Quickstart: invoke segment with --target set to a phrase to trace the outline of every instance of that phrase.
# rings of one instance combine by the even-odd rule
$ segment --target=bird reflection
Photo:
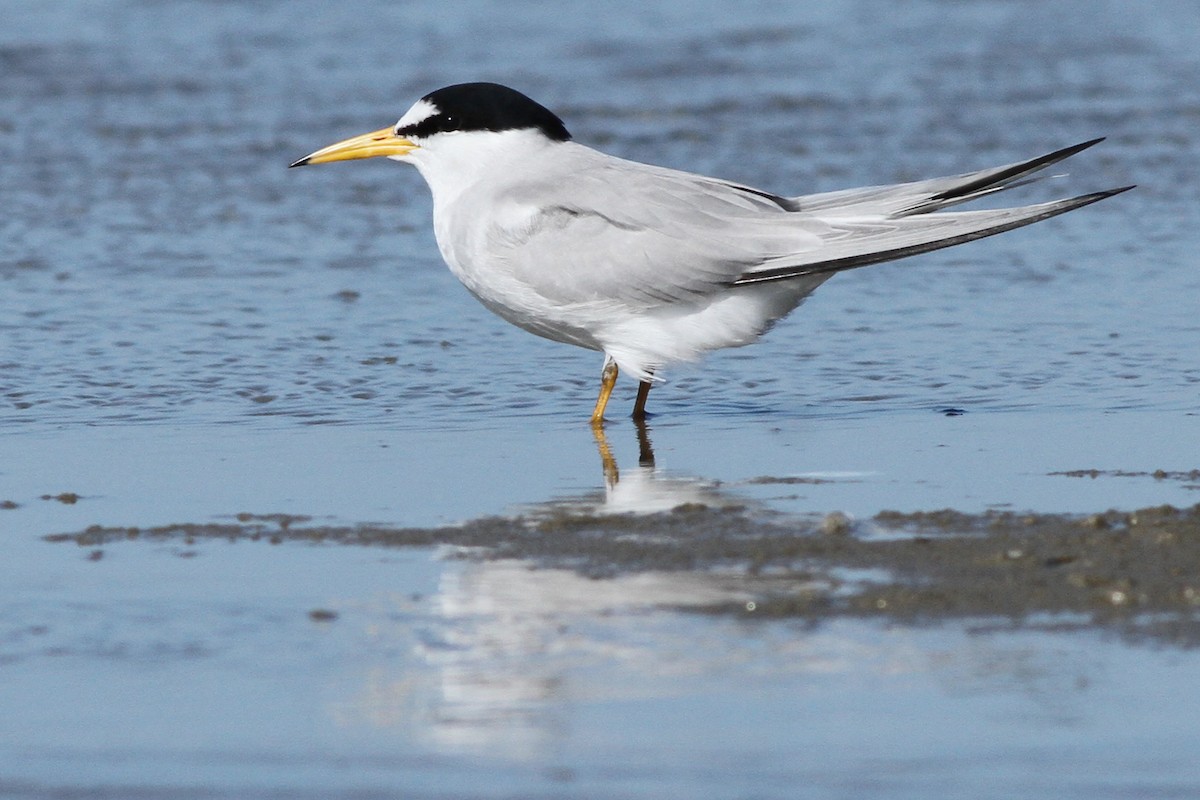
[[[532,567],[525,560],[454,559],[443,563],[436,589],[417,604],[428,612],[423,617],[412,609],[412,598],[396,594],[395,603],[404,605],[378,635],[404,644],[406,656],[369,674],[359,695],[337,706],[338,720],[365,719],[378,726],[408,726],[437,751],[528,759],[546,757],[561,740],[571,702],[581,697],[626,699],[627,682],[641,692],[672,693],[676,688],[676,676],[664,679],[660,647],[675,654],[672,667],[684,675],[728,667],[726,648],[695,645],[695,630],[661,616],[653,636],[645,637],[647,609],[697,607],[749,602],[756,596],[741,576],[701,570],[626,570],[600,581],[566,567]],[[748,501],[720,488],[719,481],[665,472],[657,466],[648,424],[638,421],[630,442],[625,425],[611,425],[612,439],[598,425],[592,430],[602,469],[603,487],[514,509],[529,522],[577,517],[593,521],[608,515],[652,515],[690,504],[718,507]],[[611,685],[589,683],[586,674],[597,665],[614,670],[624,679]],[[621,471],[617,457],[636,441],[637,462]],[[638,528],[624,520],[618,536],[627,537]],[[656,523],[648,519],[645,533],[653,535]]]
[[[604,481],[604,494],[593,493],[583,496],[558,498],[538,505],[535,512],[563,513],[615,514],[649,514],[669,511],[685,504],[695,504],[720,507],[732,504],[744,505],[746,500],[721,490],[719,481],[688,475],[671,474],[659,468],[656,462],[649,425],[643,420],[633,420],[638,456],[636,469],[620,470],[615,452],[619,449],[611,443],[604,427],[593,425],[592,430],[600,459]]]
[[[607,439],[604,426],[594,425],[592,429],[601,460],[606,486],[611,490],[620,480],[619,469]],[[640,468],[653,470],[655,466],[655,458],[647,424],[644,418],[634,418],[639,448],[639,456],[638,463]]]

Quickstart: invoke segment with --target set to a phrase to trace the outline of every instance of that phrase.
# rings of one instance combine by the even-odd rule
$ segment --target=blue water
[[[665,581],[610,590],[551,571],[443,562],[433,553],[390,554],[296,547],[121,544],[98,560],[38,537],[87,527],[229,520],[238,512],[307,514],[318,520],[426,525],[582,502],[637,511],[711,496],[791,512],[1012,508],[1078,512],[1200,500],[1178,480],[1051,477],[1059,470],[1193,470],[1199,438],[1200,31],[1193,3],[1041,2],[615,3],[174,2],[11,3],[0,16],[0,503],[0,630],[0,796],[298,796],[875,797],[1192,797],[1196,658],[1087,636],[877,629],[845,623],[815,633],[780,623],[746,627],[663,610],[694,596],[695,587]],[[599,377],[599,356],[525,335],[484,311],[441,265],[430,229],[428,192],[414,170],[379,161],[288,171],[285,165],[319,146],[391,123],[419,96],[441,85],[480,78],[512,84],[559,112],[577,139],[621,156],[712,174],[788,195],[912,179],[1007,163],[1100,135],[1109,139],[1015,197],[1028,202],[1135,183],[1139,189],[1072,214],[986,241],[836,277],[759,344],[669,372],[650,400],[657,469],[638,466],[639,443],[628,421],[609,425],[622,482],[607,487],[587,419]],[[824,476],[821,485],[751,484],[757,476]],[[618,417],[632,402],[633,386],[623,382],[611,408]],[[342,616],[322,627],[306,613],[328,605]]]
[[[914,260],[839,276],[757,347],[716,355],[700,369],[676,369],[652,406],[664,415],[892,413],[926,407],[1195,410],[1197,209],[1195,30],[1171,22],[1170,3],[1131,21],[1123,5],[1086,3],[1089,25],[1079,27],[1070,5],[918,3],[888,22],[855,3],[722,14],[717,4],[583,15],[536,6],[494,11],[465,4],[432,12],[387,3],[341,14],[318,4],[108,4],[49,12],[36,4],[8,4],[1,41],[7,89],[0,101],[6,215],[0,245],[3,423],[10,427],[107,422],[238,423],[264,416],[424,427],[493,415],[578,420],[593,397],[599,358],[511,330],[472,301],[441,265],[430,231],[428,193],[413,169],[382,161],[287,172],[289,161],[337,138],[388,124],[431,87],[472,77],[507,80],[560,111],[578,138],[620,155],[723,176],[788,194],[943,174],[1012,161],[1101,134],[1110,141],[1063,166],[1074,174],[1025,191],[1026,201],[1139,182],[1136,192],[1028,230]],[[1178,4],[1175,19],[1191,21],[1190,6]]]

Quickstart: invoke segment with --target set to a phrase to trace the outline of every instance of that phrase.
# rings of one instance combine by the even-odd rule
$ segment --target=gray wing
[[[508,193],[502,202],[535,210],[515,225],[495,230],[488,243],[491,254],[504,262],[506,271],[516,280],[556,303],[616,302],[633,308],[662,306],[664,302],[699,302],[723,291],[749,271],[799,252],[815,255],[821,250],[826,226],[819,220],[789,213],[774,196],[704,177],[605,157],[576,166],[559,180],[522,186]]]
[[[1052,202],[1006,209],[935,213],[941,209],[1028,182],[1030,175],[1101,141],[1093,140],[1024,162],[944,178],[787,198],[705,177],[615,159],[581,148],[575,155],[580,158],[556,180],[515,189],[506,200],[536,210],[518,226],[498,232],[489,244],[514,277],[557,303],[617,302],[632,307],[654,307],[664,303],[703,299],[736,286],[831,273],[935,250],[1021,227],[1097,201],[1133,187],[1126,187]]]

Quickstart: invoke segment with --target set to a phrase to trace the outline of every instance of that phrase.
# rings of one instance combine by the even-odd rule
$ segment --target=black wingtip
[[[1138,185],[1133,184],[1112,189],[1095,192],[1075,199],[1080,201],[1079,206],[1085,205],[1115,196],[1133,189]]]
[[[1066,159],[1103,141],[1107,137],[1099,137],[1057,150],[1045,155],[1014,164],[1005,169],[972,181],[959,185],[933,196],[929,199],[936,202],[942,202],[966,198],[984,189],[1008,183],[1021,177],[1041,170],[1053,164]]]
[[[1037,216],[1026,218],[1019,227],[1056,216],[1100,201],[1128,191],[1136,187],[1136,185],[1129,185],[1121,187],[1098,191],[1062,200],[1049,202],[1041,205],[1047,211]]]
[[[1106,136],[1100,136],[1073,146],[1067,147],[1059,151],[1065,158],[1082,151],[1100,143],[1106,140]]]
[[[309,157],[305,157],[298,160],[289,165],[288,169],[292,168],[307,165],[310,161]]]
[[[1026,163],[1031,166],[1038,165],[1046,166],[1070,157],[1094,146],[1106,140],[1107,137],[1102,136],[1070,146],[1062,148],[1040,157],[1033,159]]]

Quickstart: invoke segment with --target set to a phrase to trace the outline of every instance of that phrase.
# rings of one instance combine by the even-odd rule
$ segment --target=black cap
[[[529,129],[539,130],[548,138],[555,141],[569,141],[571,136],[561,120],[552,112],[518,91],[499,84],[483,82],[475,82],[454,85],[439,89],[421,98],[435,108],[435,113],[425,119],[396,129],[398,135],[408,137],[426,137],[437,133],[457,131],[498,131]]]

